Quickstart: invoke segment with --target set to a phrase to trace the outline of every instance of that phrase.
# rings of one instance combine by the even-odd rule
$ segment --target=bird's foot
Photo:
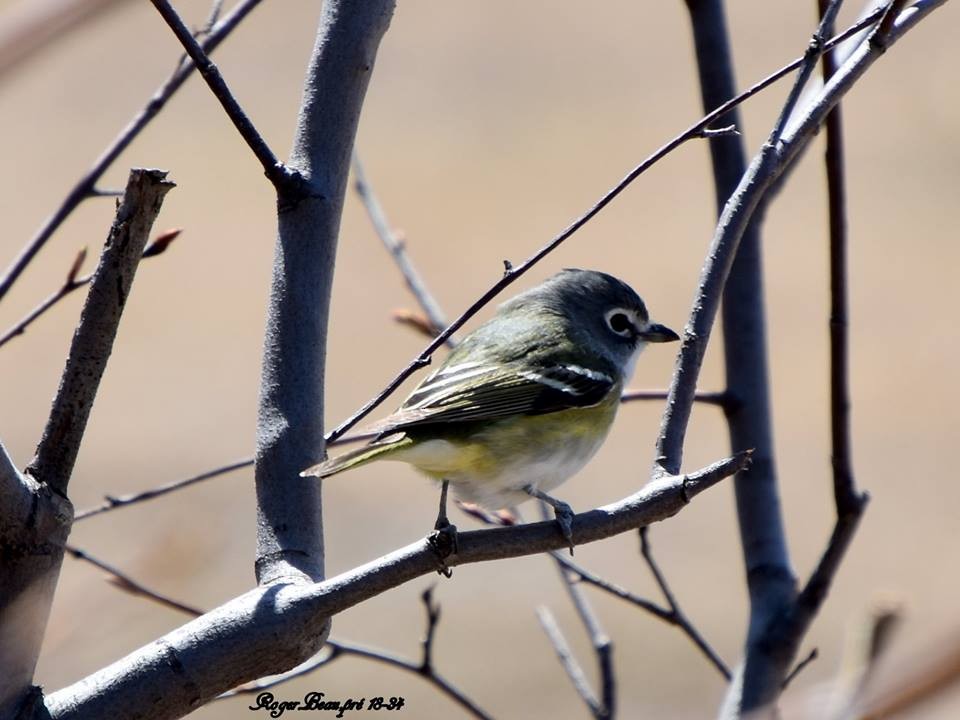
[[[447,566],[446,559],[458,552],[458,532],[456,527],[444,518],[442,524],[439,517],[434,530],[428,537],[427,541],[437,558],[438,564],[437,572],[449,579],[452,575],[452,569]]]
[[[561,534],[566,541],[572,556],[574,553],[574,547],[572,521],[575,514],[569,504],[544,493],[534,488],[530,487],[525,490],[528,494],[548,504],[553,508],[556,520],[559,526]]]
[[[437,557],[439,566],[437,572],[448,578],[452,576],[452,570],[446,565],[446,558],[458,552],[458,532],[456,526],[449,522],[446,511],[446,505],[449,483],[445,479],[442,484],[438,515],[434,527],[434,532],[429,535],[427,540]]]

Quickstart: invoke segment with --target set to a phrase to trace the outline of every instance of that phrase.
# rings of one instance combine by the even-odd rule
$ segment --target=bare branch
[[[87,420],[112,348],[123,310],[152,225],[160,209],[164,196],[174,185],[166,179],[166,172],[135,168],[130,174],[127,187],[92,281],[51,412],[41,440],[27,473],[65,495]]]
[[[7,488],[16,487],[16,495],[19,495],[19,488],[23,480],[21,475],[15,464],[0,440],[0,489],[0,498],[6,498],[8,492]]]
[[[414,578],[435,572],[439,558],[426,538],[375,561],[320,583],[279,583],[256,588],[176,630],[89,677],[45,697],[52,720],[99,717],[128,720],[149,700],[156,718],[173,718],[253,678],[288,669],[310,653],[333,615]],[[635,494],[611,505],[576,515],[572,520],[575,542],[587,543],[666,518],[681,510],[694,496],[738,470],[747,460],[742,455],[719,462],[691,475],[653,480]],[[459,533],[457,552],[444,560],[447,566],[534,554],[569,546],[553,521]]]
[[[820,22],[804,55],[803,62],[788,96],[782,107],[777,121],[768,141],[772,144],[778,143],[785,130],[803,90],[807,82],[814,72],[821,57],[825,51],[825,45],[829,31],[833,28],[835,19],[843,0],[827,0],[827,4],[821,16]]]
[[[424,604],[426,615],[426,627],[422,644],[421,673],[427,675],[432,673],[434,669],[432,652],[435,633],[440,617],[440,606],[433,601],[433,592],[434,586],[430,586],[420,595]]]
[[[601,211],[632,182],[654,164],[688,140],[702,137],[705,128],[737,106],[801,65],[804,58],[800,58],[785,66],[707,115],[663,146],[632,170],[585,213],[538,251],[518,266],[506,261],[504,275],[446,328],[379,393],[361,408],[326,435],[327,442],[337,438],[365,417],[388,397],[415,371],[429,364],[432,354],[471,318],[505,288],[555,249]],[[881,14],[881,10],[858,22],[825,45],[829,48],[873,23]]]
[[[629,603],[633,604],[660,619],[672,624],[673,616],[671,611],[651,601],[639,596],[624,588],[589,571],[562,553],[555,553],[551,555],[569,571],[577,575],[579,579]]]
[[[483,710],[460,690],[434,671],[426,674],[420,671],[420,666],[412,661],[378,649],[362,646],[357,644],[335,639],[328,641],[328,645],[332,647],[337,654],[352,655],[409,671],[418,674],[458,704],[471,715],[482,720],[492,720],[492,717]]]
[[[657,390],[625,389],[621,397],[621,402],[624,403],[636,401],[653,401],[666,400],[669,394],[667,390]],[[730,398],[728,394],[724,392],[703,392],[697,391],[694,396],[694,401],[705,404],[712,405],[725,409],[731,405]]]
[[[265,174],[275,187],[281,200],[294,203],[310,192],[299,174],[292,171],[279,161],[255,127],[227,86],[219,70],[167,0],[150,0],[184,47],[199,72],[244,140],[262,165]]]
[[[203,611],[174,599],[149,588],[113,566],[93,556],[81,549],[68,544],[65,550],[74,558],[86,562],[107,573],[108,581],[119,589],[130,594],[143,597],[170,609],[196,617],[202,616]]]
[[[151,500],[207,480],[215,478],[254,465],[254,457],[245,457],[222,465],[192,476],[161,485],[138,493],[117,496],[109,495],[105,496],[105,502],[99,505],[79,511],[74,518],[74,522],[145,501]],[[363,433],[359,433],[345,436],[329,445],[336,445],[364,441],[371,439],[371,435]]]
[[[834,498],[838,515],[849,513],[859,507],[859,497],[854,485],[850,430],[848,308],[847,291],[848,272],[846,200],[843,133],[841,108],[838,103],[826,117],[826,138],[825,161],[828,197],[830,264],[830,359],[831,391],[830,407]],[[823,54],[822,68],[824,83],[828,82],[837,70],[834,51]],[[826,0],[818,0],[822,16],[826,17]],[[891,14],[889,7],[880,28]]]
[[[677,626],[686,634],[718,670],[728,682],[733,675],[719,656],[686,617],[678,603],[653,556],[648,536],[648,527],[640,527],[641,553],[670,608],[670,617],[668,621]]]
[[[609,717],[590,687],[583,671],[570,649],[551,612],[548,608],[542,606],[537,608],[536,612],[541,625],[553,647],[562,667],[570,679],[575,689],[594,716],[598,718]]]
[[[438,303],[433,297],[419,273],[413,265],[406,251],[405,241],[395,233],[372,187],[368,181],[358,153],[354,150],[352,161],[354,177],[354,187],[366,210],[376,233],[393,258],[409,289],[428,318],[432,329],[431,336],[435,336],[447,326],[447,321]],[[452,338],[448,338],[448,344],[453,345]]]
[[[172,482],[137,493],[118,496],[106,496],[105,502],[100,505],[80,511],[74,517],[75,522],[89,518],[114,509],[153,499],[186,487],[241,469],[253,466],[255,460],[251,457],[247,457],[181,480]]]
[[[67,499],[20,471],[0,442],[0,574],[0,669],[0,717],[15,717],[19,708],[36,700],[32,688],[34,672],[44,635],[72,516],[72,507]]]
[[[713,299],[725,276],[745,228],[777,180],[796,162],[831,109],[883,52],[872,43],[864,41],[803,110],[793,125],[784,132],[777,146],[767,142],[752,163],[722,215],[698,295],[704,303],[695,302],[695,320],[689,327],[674,385],[680,392],[672,392],[660,444],[661,465],[667,470],[679,459],[693,392],[692,384],[699,370],[704,343],[708,337],[712,321],[696,314],[706,309],[711,317],[716,310]],[[748,576],[769,575],[772,582],[763,583],[770,588],[762,604],[756,603],[759,612],[752,616],[745,662],[740,665],[720,713],[722,718],[739,717],[745,712],[757,711],[769,714],[807,628],[818,611],[859,521],[859,514],[839,519],[826,551],[803,591],[796,596],[792,576],[785,574],[784,552],[777,550],[783,534],[771,534],[772,524],[759,524],[768,535],[766,544],[751,536]],[[883,47],[891,44],[945,0],[921,0],[899,15]],[[757,553],[758,549],[776,561],[764,563]],[[757,511],[771,512],[776,505],[761,507],[755,503]]]
[[[553,552],[553,557],[565,588],[586,631],[596,655],[601,695],[599,699],[591,692],[582,696],[596,718],[613,718],[616,710],[616,679],[612,660],[613,644],[609,636],[603,629],[585,594],[576,582],[579,578],[578,573],[568,570],[560,558],[560,553]],[[545,503],[539,502],[542,520],[549,519],[549,512]],[[571,679],[579,691],[576,681],[571,674]],[[562,636],[557,628],[557,633],[562,641]],[[549,630],[544,626],[549,637]],[[542,611],[548,613],[545,607]],[[542,616],[541,623],[545,623]]]
[[[59,227],[83,200],[98,194],[96,184],[103,174],[139,134],[164,107],[169,99],[182,85],[195,69],[192,63],[179,64],[174,72],[153,95],[141,110],[96,161],[91,169],[79,179],[59,206],[32,238],[0,279],[0,301],[36,255]],[[242,0],[223,20],[219,22],[202,44],[204,52],[211,53],[262,0]]]
[[[475,703],[433,669],[432,664],[428,667],[377,649],[365,647],[348,642],[330,639],[325,645],[330,649],[285,673],[260,679],[237,687],[218,696],[216,701],[242,694],[256,693],[310,673],[342,656],[353,655],[373,660],[414,673],[424,678],[476,717],[483,719],[490,718]],[[67,551],[75,558],[89,563],[107,573],[109,582],[119,590],[150,600],[170,609],[180,612],[192,617],[203,616],[203,610],[171,598],[143,585],[113,566],[69,545]],[[431,639],[439,615],[438,611],[435,616],[428,613],[428,635]]]
[[[781,690],[786,690],[792,681],[810,664],[818,658],[819,654],[818,648],[814,647],[803,659],[799,661],[791,671],[787,674],[782,683]]]
[[[87,255],[87,247],[80,250],[69,271],[62,286],[50,295],[0,337],[0,347],[16,337],[22,335],[31,324],[64,298],[76,290],[88,284],[93,278],[92,274],[77,278],[78,273]],[[172,241],[181,233],[180,229],[163,232],[157,237],[145,249],[141,258],[153,257],[164,252]]]
[[[317,454],[324,453],[324,387],[328,319],[335,258],[352,148],[360,113],[380,42],[390,23],[394,0],[380,0],[357,3],[327,0],[322,7],[316,41],[307,72],[289,167],[309,184],[313,192],[291,205],[278,187],[278,230],[265,332],[258,413],[255,476],[257,499],[257,530],[256,573],[260,585],[294,578],[298,581],[317,580],[324,576],[324,556],[321,483],[300,479],[299,472],[317,461]]]

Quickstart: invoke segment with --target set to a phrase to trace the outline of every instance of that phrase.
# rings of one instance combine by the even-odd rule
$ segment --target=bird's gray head
[[[673,330],[651,321],[643,301],[631,287],[609,274],[591,270],[567,269],[553,276],[540,285],[514,298],[502,307],[501,313],[524,312],[533,306],[562,322],[564,332],[580,349],[606,357],[622,369],[625,376],[632,375],[632,366],[640,350],[649,342],[668,342],[678,340],[678,335]]]

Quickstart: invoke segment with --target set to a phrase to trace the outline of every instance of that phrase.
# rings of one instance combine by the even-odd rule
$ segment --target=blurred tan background
[[[378,58],[357,141],[370,179],[441,305],[453,317],[497,278],[504,258],[520,262],[578,215],[633,165],[701,115],[684,3],[456,2],[401,1]],[[822,653],[789,693],[800,696],[836,675],[845,634],[879,597],[902,602],[907,617],[889,660],[912,665],[959,626],[960,487],[955,476],[960,346],[955,317],[960,171],[955,2],[940,10],[881,60],[845,103],[850,199],[853,417],[856,477],[874,498],[826,606],[803,646]],[[76,508],[196,473],[252,453],[262,332],[275,230],[273,192],[206,87],[194,77],[107,175],[103,185],[122,188],[130,165],[165,167],[179,187],[169,194],[156,229],[183,227],[183,234],[165,255],[142,264],[70,487]],[[168,74],[180,52],[170,32],[146,2],[120,2],[115,10],[65,37],[0,80],[2,144],[0,265],[6,266],[70,187]],[[443,612],[434,655],[441,671],[488,712],[503,718],[587,717],[534,616],[536,605],[550,606],[593,680],[593,657],[550,561],[534,558],[458,568],[452,580],[425,577],[336,617],[332,635],[418,658],[424,616],[419,594],[432,583]],[[765,242],[777,448],[787,526],[797,574],[805,578],[823,547],[833,522],[829,466],[825,204],[818,142],[767,215]],[[658,320],[679,329],[685,322],[715,214],[706,145],[693,143],[671,155],[519,284],[518,290],[568,265],[612,271],[638,288]],[[173,597],[207,608],[251,587],[255,527],[251,471],[77,524],[70,541]],[[415,305],[352,195],[343,220],[331,322],[326,419],[332,426],[375,393],[425,342],[390,319],[390,310]],[[689,616],[731,665],[737,661],[747,613],[731,488],[722,485],[652,532],[657,556]],[[96,569],[67,558],[37,675],[48,690],[75,681],[184,622],[173,612],[115,590]],[[695,718],[712,716],[725,688],[718,675],[679,632],[601,593],[589,595],[613,640],[622,717]],[[320,4],[267,0],[214,56],[231,87],[278,154],[286,157]],[[437,491],[402,465],[382,464],[326,483],[327,570],[333,575],[422,537],[432,523]],[[52,397],[83,297],[77,293],[0,351],[0,435],[21,467],[30,460]],[[630,494],[646,479],[661,408],[656,403],[626,406],[599,457],[560,492],[575,508],[586,509]],[[738,82],[745,87],[801,53],[814,26],[815,3],[730,3]],[[415,676],[348,657],[274,692],[287,700],[318,689],[334,698],[403,695],[407,718],[461,717],[461,711]],[[59,231],[0,307],[3,330],[57,287],[81,245],[91,247],[90,270],[112,218],[112,199],[87,201]],[[577,550],[577,560],[608,578],[659,601],[632,534]],[[726,430],[718,410],[698,407],[689,433],[685,467],[694,469],[726,453]],[[745,106],[745,136],[752,153],[767,131],[787,87],[779,84]],[[653,347],[640,362],[634,386],[663,388],[670,378],[674,348]],[[952,718],[960,712],[956,691],[917,709],[912,718]],[[250,718],[245,698],[209,705],[197,718]],[[719,390],[723,370],[715,341],[700,386]],[[202,23],[208,3],[184,0],[177,4],[191,23]]]

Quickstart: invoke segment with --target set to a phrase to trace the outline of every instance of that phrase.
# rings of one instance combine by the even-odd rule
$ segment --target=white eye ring
[[[605,313],[605,320],[609,329],[617,335],[623,337],[630,337],[637,332],[636,317],[634,312],[630,310],[622,308],[615,308]]]

